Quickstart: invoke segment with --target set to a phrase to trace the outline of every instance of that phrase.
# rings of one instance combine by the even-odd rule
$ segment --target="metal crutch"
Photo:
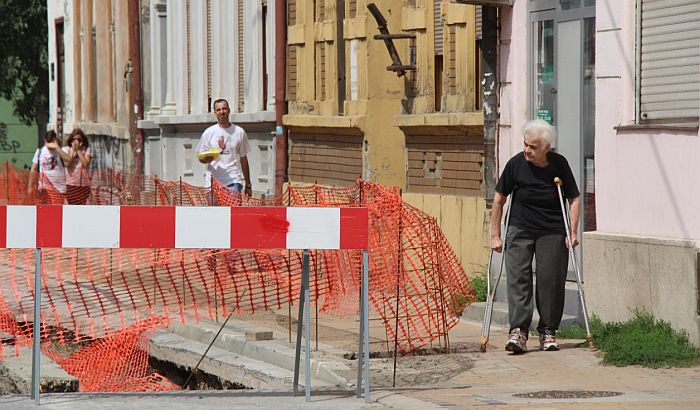
[[[512,201],[508,201],[507,206],[505,232],[503,243],[502,256],[497,277],[492,291],[491,286],[490,275],[492,259],[494,251],[492,248],[490,251],[486,274],[487,284],[487,297],[482,328],[480,343],[480,352],[486,352],[486,348],[489,338],[491,321],[496,290],[497,290],[500,279],[502,275],[505,257],[507,230],[508,230],[511,206]]]
[[[581,275],[579,266],[572,243],[573,243],[568,219],[565,204],[562,193],[562,182],[559,177],[555,177],[554,182],[557,187],[558,194],[564,222],[567,237],[569,254],[573,264],[577,282],[580,300],[582,307],[588,343],[590,349],[594,349],[593,336],[590,330],[588,315]]]

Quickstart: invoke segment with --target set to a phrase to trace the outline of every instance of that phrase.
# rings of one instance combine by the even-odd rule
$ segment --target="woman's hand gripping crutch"
[[[559,177],[555,177],[554,182],[557,187],[558,195],[563,217],[566,233],[567,246],[569,253],[575,272],[579,292],[579,296],[583,312],[584,320],[589,348],[594,350],[593,336],[590,330],[587,307],[586,304],[580,269],[576,256],[573,244],[575,244],[574,239],[572,236],[566,208],[562,192],[562,182]]]
[[[503,244],[502,255],[498,272],[493,289],[492,289],[490,280],[491,270],[491,265],[494,251],[493,247],[490,251],[486,274],[487,284],[487,297],[482,328],[480,343],[480,352],[486,352],[486,348],[489,338],[490,330],[495,294],[503,271],[505,256],[506,243],[505,239],[507,235],[508,226],[509,222],[511,205],[512,199],[507,205],[505,229]]]

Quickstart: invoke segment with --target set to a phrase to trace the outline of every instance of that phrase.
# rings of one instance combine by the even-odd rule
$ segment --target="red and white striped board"
[[[226,249],[230,248],[249,249],[368,249],[368,208],[272,207],[186,207],[164,206],[110,206],[58,205],[12,206],[0,206],[0,248],[167,248]]]

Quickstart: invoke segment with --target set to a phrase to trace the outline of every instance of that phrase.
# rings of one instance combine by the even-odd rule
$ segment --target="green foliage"
[[[642,311],[635,311],[635,317],[625,322],[612,322],[604,323],[595,315],[589,320],[596,347],[605,352],[604,359],[605,363],[618,366],[639,365],[652,368],[667,367],[689,367],[697,365],[700,360],[700,351],[691,344],[686,333],[674,330],[668,322],[661,320],[655,320],[652,315]],[[574,327],[561,329],[557,333],[558,338],[586,339],[585,329],[581,324]]]
[[[0,96],[12,102],[15,108],[14,113],[25,125],[32,125],[37,123],[39,118],[46,118],[48,109],[48,54],[47,49],[48,37],[46,0],[0,0],[0,33]]]
[[[448,306],[449,311],[456,316],[461,316],[465,308],[475,300],[470,296],[461,294],[457,294],[452,296],[450,303]]]
[[[470,283],[474,292],[474,299],[470,296],[461,294],[454,295],[451,300],[448,308],[454,315],[461,316],[465,308],[470,304],[474,302],[485,302],[487,294],[485,273],[480,273],[476,276],[469,279]]]
[[[486,277],[484,273],[469,279],[475,294],[477,302],[485,302],[487,298],[487,286]]]

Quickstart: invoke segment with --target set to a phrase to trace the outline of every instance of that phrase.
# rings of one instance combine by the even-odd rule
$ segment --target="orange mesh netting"
[[[79,379],[81,391],[90,392],[115,391],[165,391],[179,389],[176,385],[157,373],[148,374],[148,340],[153,330],[167,322],[164,318],[152,317],[99,339],[92,343],[67,356],[63,356],[55,345],[44,347],[43,351],[65,370]]]
[[[142,342],[148,330],[166,326],[173,320],[186,321],[279,308],[298,301],[301,277],[302,251],[225,249],[211,250],[153,249],[44,249],[42,263],[42,338],[52,345],[83,343],[88,345],[67,358],[45,348],[68,372],[79,378],[82,391],[166,390],[178,387],[156,374],[147,375],[147,343]],[[345,188],[299,187],[288,186],[282,197],[264,200],[242,196],[215,182],[211,190],[181,182],[106,171],[94,174],[88,204],[205,206],[211,203],[227,206],[366,206],[369,210],[370,302],[386,327],[387,335],[397,339],[399,352],[409,352],[447,336],[447,332],[458,323],[462,310],[475,299],[466,274],[434,218],[402,201],[398,190],[362,181]],[[321,312],[342,317],[357,315],[361,267],[361,252],[354,250],[310,251],[310,299]],[[2,249],[0,256],[0,331],[13,336],[14,345],[30,345],[33,308],[34,250]],[[0,170],[0,204],[26,203],[30,201],[14,184],[22,184],[23,174],[7,166]]]

